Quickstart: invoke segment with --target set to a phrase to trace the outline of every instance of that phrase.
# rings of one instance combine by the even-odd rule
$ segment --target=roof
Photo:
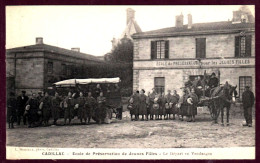
[[[36,45],[32,45],[20,47],[9,49],[7,49],[7,52],[19,52],[36,51],[44,51],[48,52],[55,53],[59,54],[73,57],[78,58],[94,61],[103,62],[103,61],[92,55],[79,52],[66,49],[58,47],[45,44],[34,44]]]
[[[195,33],[199,34],[200,33],[207,32],[213,33],[219,31],[227,31],[252,28],[255,28],[255,23],[239,23],[233,24],[232,21],[221,21],[221,22],[201,23],[192,24],[192,26],[189,30],[187,25],[183,25],[183,27],[172,27],[155,30],[144,32],[137,33],[132,35],[133,38],[140,38],[150,36],[156,36],[175,35],[194,35]]]
[[[114,78],[97,78],[81,79],[70,79],[61,81],[54,83],[54,85],[63,87],[74,86],[77,84],[85,84],[98,83],[102,84],[100,83],[118,83],[120,82],[120,78],[118,77]]]

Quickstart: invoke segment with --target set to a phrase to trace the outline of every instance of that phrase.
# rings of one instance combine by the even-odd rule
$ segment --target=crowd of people
[[[183,120],[183,117],[186,116],[188,117],[187,121],[190,122],[195,122],[195,117],[197,113],[198,96],[195,93],[195,89],[183,89],[183,95],[180,97],[176,90],[173,91],[173,94],[171,94],[171,90],[168,90],[167,94],[161,93],[157,93],[154,88],[151,94],[149,91],[147,97],[145,94],[145,90],[142,89],[141,92],[137,91],[134,92],[129,101],[128,109],[130,110],[131,119],[132,121],[145,120],[162,120],[175,119],[176,115],[181,116],[181,120]]]
[[[61,117],[61,113],[64,113],[64,125],[71,124],[71,120],[76,116],[81,121],[79,122],[85,124],[89,124],[92,117],[99,124],[103,123],[107,115],[107,99],[104,95],[104,92],[107,97],[114,96],[111,94],[120,92],[119,86],[116,83],[114,87],[108,84],[105,88],[101,88],[100,84],[96,84],[98,85],[93,89],[86,91],[86,98],[84,95],[83,91],[79,91],[78,98],[75,92],[68,92],[67,96],[61,97],[57,91],[54,96],[50,96],[47,91],[43,94],[40,90],[37,97],[36,93],[32,93],[31,99],[26,95],[26,91],[22,91],[20,96],[16,98],[14,92],[10,92],[10,97],[7,101],[7,119],[9,124],[9,128],[14,128],[14,122],[16,121],[19,126],[22,120],[24,125],[27,125],[28,120],[28,127],[49,126],[49,123],[51,116],[53,120],[52,124],[57,126],[57,120]]]

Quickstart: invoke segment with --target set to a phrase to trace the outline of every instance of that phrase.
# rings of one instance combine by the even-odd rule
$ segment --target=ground
[[[219,124],[212,124],[210,115],[206,113],[199,113],[194,123],[178,120],[163,120],[141,121],[130,121],[129,112],[125,111],[122,120],[113,119],[112,123],[99,125],[98,124],[84,125],[58,126],[31,128],[26,128],[26,126],[15,126],[15,129],[7,129],[7,145],[10,146],[35,147],[46,147],[95,148],[183,148],[226,147],[255,147],[255,126],[251,127],[242,127],[243,118],[241,114],[231,114],[230,121],[230,126],[223,127]],[[74,119],[74,123],[78,123],[78,119]]]

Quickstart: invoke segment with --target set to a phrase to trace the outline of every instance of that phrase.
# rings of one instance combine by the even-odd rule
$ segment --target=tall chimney
[[[190,14],[188,14],[188,27],[186,28],[191,29],[192,27],[192,15]]]
[[[181,15],[177,15],[176,18],[175,27],[179,28],[182,27],[183,27],[183,15],[181,12]]]
[[[134,10],[130,8],[128,8],[127,11],[127,20],[126,24],[128,24],[131,20],[135,19],[135,10]]]
[[[76,52],[80,52],[80,48],[71,48],[71,50]]]
[[[36,44],[38,45],[39,44],[43,44],[43,38],[41,37],[36,37]]]

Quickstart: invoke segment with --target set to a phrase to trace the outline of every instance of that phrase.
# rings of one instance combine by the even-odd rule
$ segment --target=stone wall
[[[181,90],[180,88],[184,86],[184,82],[187,81],[189,75],[203,75],[204,71],[204,70],[208,73],[217,72],[217,69],[154,69],[155,70],[134,70],[134,89],[139,89],[137,90],[145,89],[147,93],[148,92],[151,91],[154,86],[154,78],[157,77],[165,77],[165,91],[169,90],[173,90],[176,89],[180,94]],[[237,85],[237,90],[239,94],[239,76],[251,76],[252,78],[252,86],[253,84],[252,90],[255,94],[255,72],[254,68],[220,68],[220,83],[223,84],[227,81],[234,86]]]
[[[193,36],[173,37],[158,38],[144,39],[135,39],[134,42],[134,60],[147,60],[151,59],[151,41],[162,40],[169,40],[169,57],[170,59],[191,58],[195,58],[196,56],[196,38],[206,38],[206,58],[223,57],[235,57],[235,36],[240,35],[238,34],[222,34],[216,35]],[[251,56],[255,56],[255,37],[254,33],[252,33]]]

